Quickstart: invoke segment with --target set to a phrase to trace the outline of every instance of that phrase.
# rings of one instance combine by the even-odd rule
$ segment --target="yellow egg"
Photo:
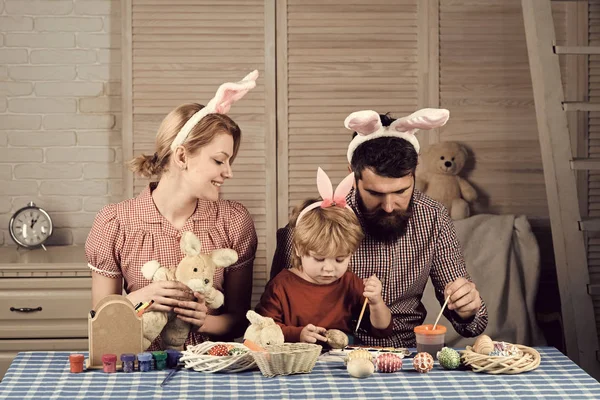
[[[353,377],[358,378],[366,378],[374,373],[374,366],[373,362],[367,359],[363,358],[359,358],[348,361],[347,370],[349,374]]]
[[[477,353],[485,355],[489,355],[494,349],[494,344],[492,340],[489,336],[485,335],[480,335],[476,340],[473,346],[473,350]]]
[[[357,349],[359,350],[354,350],[350,352],[346,358],[346,363],[348,363],[353,360],[358,359],[365,359],[371,362],[372,362],[373,358],[373,356],[367,350],[361,349]]]
[[[348,336],[343,332],[339,330],[335,329],[330,329],[325,332],[325,336],[328,340],[327,343],[334,349],[341,349],[345,348],[348,344]]]

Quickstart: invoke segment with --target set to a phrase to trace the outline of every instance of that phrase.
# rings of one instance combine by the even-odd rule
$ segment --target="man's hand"
[[[475,315],[481,306],[481,298],[475,284],[462,277],[446,285],[444,291],[444,295],[446,298],[450,296],[447,307],[458,314],[463,319],[467,319]]]

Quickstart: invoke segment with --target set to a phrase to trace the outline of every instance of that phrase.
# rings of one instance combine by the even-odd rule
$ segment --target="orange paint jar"
[[[435,360],[437,356],[437,352],[443,348],[445,343],[445,339],[446,327],[442,326],[438,324],[435,330],[433,330],[433,324],[426,324],[415,327],[414,330],[416,336],[417,348],[417,352],[428,352]]]
[[[73,373],[79,373],[83,372],[84,355],[82,354],[71,354],[69,355],[70,367],[70,372]]]

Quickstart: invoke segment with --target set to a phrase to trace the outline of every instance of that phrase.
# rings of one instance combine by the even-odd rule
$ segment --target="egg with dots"
[[[225,345],[219,344],[214,346],[209,349],[208,354],[214,356],[228,356],[229,354],[229,350],[227,346]]]
[[[428,353],[424,352],[420,352],[414,357],[413,362],[413,366],[415,370],[421,373],[426,373],[432,370],[434,365],[434,360],[432,356]]]

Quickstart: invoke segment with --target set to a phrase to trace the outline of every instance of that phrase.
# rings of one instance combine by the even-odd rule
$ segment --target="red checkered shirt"
[[[421,300],[427,281],[431,278],[438,301],[443,305],[444,299],[443,291],[446,285],[460,277],[464,277],[470,280],[453,223],[445,207],[415,189],[413,203],[413,215],[409,220],[405,234],[396,241],[389,243],[379,242],[368,234],[350,260],[350,269],[363,279],[375,274],[381,281],[383,286],[383,299],[392,312],[394,334],[387,338],[374,338],[361,329],[356,335],[357,339],[364,344],[372,346],[414,347],[416,344],[413,329],[424,322],[427,312]],[[482,306],[473,318],[465,322],[454,312],[447,309],[443,313],[460,335],[467,337],[473,337],[482,333],[487,326],[488,316],[486,307],[482,300]],[[289,268],[292,244],[291,237],[292,230],[288,226],[277,231],[277,246],[272,265],[271,278],[284,268]],[[356,213],[364,228],[363,219],[357,206],[356,193],[352,191],[347,198],[348,203]]]
[[[213,285],[219,291],[224,291],[224,282],[229,272],[243,268],[253,268],[257,244],[257,237],[252,218],[244,206],[237,202],[221,200],[215,202],[203,200],[198,200],[196,209],[181,230],[177,230],[160,214],[151,197],[151,191],[156,187],[156,183],[151,183],[138,197],[115,204],[109,204],[98,213],[86,242],[86,255],[89,267],[94,271],[104,276],[114,278],[123,278],[126,292],[135,291],[151,283],[141,274],[141,267],[148,261],[157,260],[161,266],[174,267],[183,259],[184,255],[180,248],[181,232],[192,231],[200,240],[203,254],[219,248],[232,248],[239,254],[237,263],[227,268],[216,268]],[[205,335],[192,331],[186,341],[185,346],[199,344],[209,338]],[[151,344],[150,350],[162,349],[160,337]],[[209,314],[219,314],[221,310],[209,310]]]

